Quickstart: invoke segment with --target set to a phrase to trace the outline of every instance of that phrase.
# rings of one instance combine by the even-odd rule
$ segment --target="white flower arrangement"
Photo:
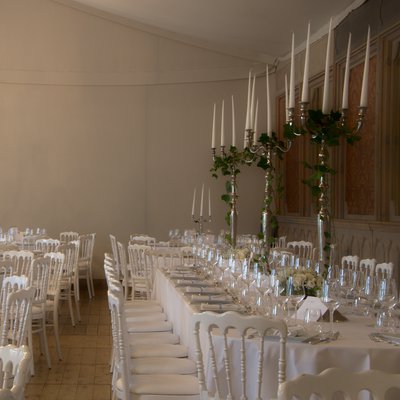
[[[287,281],[288,277],[292,276],[295,289],[299,289],[303,286],[307,295],[316,295],[316,293],[322,286],[323,281],[323,277],[314,271],[313,270],[302,267],[296,269],[294,268],[287,267],[278,271],[277,275],[277,279],[282,283]]]

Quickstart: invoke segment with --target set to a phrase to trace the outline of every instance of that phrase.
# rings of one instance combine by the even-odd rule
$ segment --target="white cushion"
[[[137,374],[183,374],[183,375],[196,373],[196,367],[195,362],[187,358],[158,357],[147,357],[143,358],[136,358],[132,359],[132,373]]]
[[[189,375],[177,375],[169,374],[167,375],[133,375],[130,384],[130,392],[136,394],[143,394],[188,395],[194,395],[199,394],[199,385],[196,377]],[[120,378],[117,382],[117,389],[122,390]]]
[[[181,341],[178,335],[168,332],[149,332],[151,333],[145,332],[147,333],[132,333],[128,335],[128,339],[130,344],[163,344],[161,343],[170,344],[177,344]]]
[[[172,323],[169,321],[147,321],[145,322],[136,323],[128,324],[128,325],[127,329],[129,333],[146,332],[155,332],[172,331]]]
[[[131,357],[135,358],[148,357],[188,357],[188,351],[187,347],[183,345],[161,344],[142,344],[138,345],[131,345]]]
[[[128,314],[126,317],[126,321],[128,324],[131,323],[150,322],[153,321],[165,321],[167,318],[165,314],[163,313],[146,313],[140,312],[142,313],[136,313]]]

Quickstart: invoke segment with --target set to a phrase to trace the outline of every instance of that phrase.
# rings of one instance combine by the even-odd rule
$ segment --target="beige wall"
[[[193,188],[203,183],[211,186],[214,215],[219,215],[210,226],[215,232],[224,226],[225,205],[218,199],[224,189],[223,180],[212,181],[209,172],[211,161],[209,148],[213,101],[229,100],[232,93],[237,97],[237,129],[244,126],[244,114],[247,85],[246,78],[251,61],[218,54],[146,33],[111,18],[103,18],[68,6],[67,1],[35,0],[3,0],[0,4],[0,127],[1,146],[0,169],[0,225],[4,228],[15,225],[21,228],[41,226],[47,228],[51,236],[57,236],[63,229],[97,233],[95,252],[96,276],[101,276],[102,253],[110,250],[108,236],[111,232],[125,242],[130,232],[147,232],[161,239],[166,239],[169,227],[191,227],[190,214]],[[262,173],[245,170],[239,181],[240,232],[257,232],[263,187]],[[258,81],[258,91],[263,98],[263,83]],[[262,108],[265,100],[260,98]]]

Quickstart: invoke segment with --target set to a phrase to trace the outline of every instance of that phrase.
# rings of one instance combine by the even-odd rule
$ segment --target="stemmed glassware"
[[[305,296],[305,289],[303,285],[297,286],[298,287],[295,286],[293,276],[289,276],[287,279],[286,286],[286,297],[287,295],[289,301],[294,308],[295,312],[294,317],[297,322],[297,316],[298,308],[302,301],[304,300]]]
[[[329,311],[330,329],[329,333],[332,338],[334,334],[334,324],[333,326],[334,318],[334,311],[339,308],[340,303],[337,297],[337,290],[336,283],[333,281],[324,280],[322,286],[321,295],[320,299],[327,307]]]

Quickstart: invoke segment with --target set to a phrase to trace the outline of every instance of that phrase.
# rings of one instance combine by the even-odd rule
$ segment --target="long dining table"
[[[314,345],[303,342],[296,337],[288,337],[286,348],[286,378],[291,379],[300,374],[306,373],[315,374],[331,367],[339,367],[354,371],[361,371],[371,369],[376,369],[394,373],[400,373],[400,347],[384,342],[372,341],[369,335],[377,330],[371,324],[371,320],[364,317],[354,316],[349,316],[348,321],[335,324],[335,330],[340,332],[339,339],[328,343],[322,342]],[[184,286],[178,286],[176,280],[171,278],[164,270],[157,269],[154,279],[153,297],[161,303],[168,318],[172,323],[174,332],[180,336],[180,342],[189,348],[189,356],[194,360],[195,348],[193,329],[191,321],[193,313],[200,312],[200,304],[191,302]],[[263,393],[266,399],[276,396],[278,387],[277,372],[277,363],[279,352],[279,342],[274,338],[267,338],[265,343],[264,374]],[[240,356],[240,340],[232,340],[231,345],[234,363]],[[256,357],[258,346],[257,341],[249,339],[247,345],[250,355],[252,354]],[[233,392],[240,393],[240,377],[234,380]],[[212,382],[211,371],[206,371],[206,380]],[[247,362],[251,365],[255,361],[249,356]],[[249,398],[252,398],[252,387],[249,386]],[[400,393],[396,394],[394,398],[400,398]],[[223,369],[222,361],[219,368]]]

